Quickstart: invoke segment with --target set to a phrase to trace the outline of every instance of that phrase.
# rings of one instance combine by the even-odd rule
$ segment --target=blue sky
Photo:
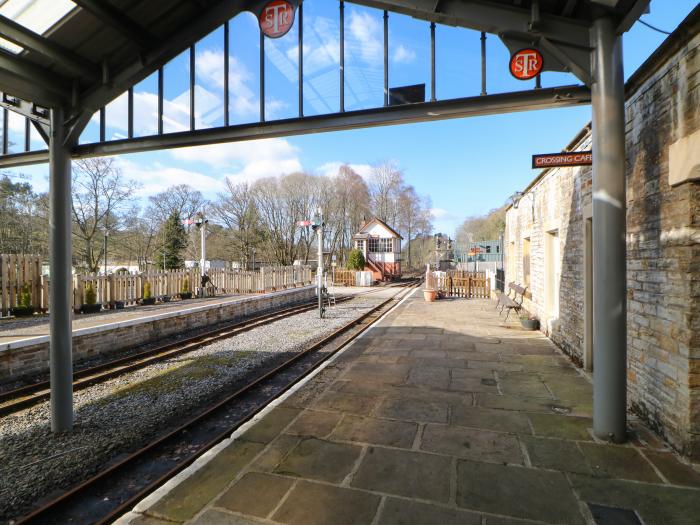
[[[532,153],[561,150],[591,117],[589,106],[341,132],[121,156],[118,161],[124,175],[143,184],[137,197],[144,199],[172,184],[187,183],[201,189],[207,198],[215,198],[226,178],[253,181],[260,177],[302,170],[326,174],[334,173],[342,162],[351,164],[364,176],[375,162],[390,160],[402,167],[407,181],[432,199],[436,230],[451,234],[466,216],[481,214],[504,203],[515,190],[523,188],[535,175],[529,164]],[[336,1],[304,0],[304,109],[306,116],[337,111],[339,102],[338,47],[338,9]],[[346,3],[346,110],[382,106],[383,100],[382,12]],[[252,15],[244,14],[231,21],[230,58],[231,124],[257,121],[259,91],[257,22]],[[478,32],[437,26],[437,99],[478,95],[480,90],[480,49]],[[390,86],[429,83],[429,24],[390,13]],[[266,39],[266,116],[268,120],[297,116],[297,24],[287,36],[277,40]],[[198,128],[223,125],[223,31],[219,29],[196,45],[196,120]],[[186,52],[165,66],[165,131],[185,130],[189,125],[189,58]],[[508,51],[494,35],[487,40],[487,88],[489,93],[528,89],[533,83],[514,80],[507,71]],[[661,43],[666,36],[637,23],[624,37],[625,76],[629,76]],[[153,75],[135,87],[135,135],[148,135],[156,131],[157,78]],[[642,19],[665,30],[673,30],[697,3],[692,0],[651,0],[651,12]],[[122,96],[107,107],[107,137],[122,138],[126,133],[126,96]],[[30,176],[38,190],[47,190],[47,166],[13,169]],[[542,80],[543,87],[579,83],[570,74],[545,73]],[[97,139],[98,125],[96,119],[87,128],[80,140],[88,143]],[[11,117],[11,129],[23,130],[23,121]]]

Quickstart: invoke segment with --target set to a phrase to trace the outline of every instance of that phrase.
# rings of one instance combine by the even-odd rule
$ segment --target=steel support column
[[[50,240],[50,272],[51,282],[50,305],[50,339],[51,427],[54,432],[71,430],[73,425],[72,374],[72,319],[71,296],[72,291],[71,228],[71,161],[70,148],[64,144],[66,130],[63,109],[52,109],[49,151],[50,173],[50,215],[49,220]]]
[[[611,18],[600,18],[594,22],[591,32],[591,39],[594,50],[592,56],[593,83],[592,87],[593,179],[593,321],[594,410],[593,419],[594,432],[597,437],[621,443],[626,437],[626,230],[624,83],[621,39],[616,33],[616,26]]]

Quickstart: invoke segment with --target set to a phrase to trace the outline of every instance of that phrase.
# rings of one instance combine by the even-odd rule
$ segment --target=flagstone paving
[[[449,300],[426,304],[417,293],[311,381],[189,477],[152,504],[139,506],[133,523],[251,524],[255,523],[326,524],[418,524],[512,525],[537,523],[574,525],[594,523],[589,504],[634,510],[646,525],[696,524],[700,513],[700,473],[663,446],[662,442],[632,418],[629,443],[621,445],[604,444],[592,437],[591,382],[540,333],[522,331],[515,322],[504,324],[489,300]]]

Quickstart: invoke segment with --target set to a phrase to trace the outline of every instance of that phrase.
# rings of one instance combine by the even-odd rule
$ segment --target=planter
[[[193,294],[191,293],[193,292],[182,292],[178,294],[180,299],[191,299]]]
[[[144,298],[140,300],[140,303],[143,307],[144,306],[154,305],[156,303],[156,299],[155,297],[152,297],[148,298]]]
[[[124,309],[125,307],[125,303],[122,301],[115,301],[114,304],[114,308],[118,310]]]
[[[539,328],[540,323],[538,319],[521,319],[521,325],[523,329],[531,331],[538,330]]]
[[[82,304],[80,309],[81,313],[86,314],[91,314],[100,312],[102,308],[102,304]]]
[[[171,301],[171,297],[169,295],[165,295],[160,298],[163,303],[169,303]]]
[[[29,306],[19,306],[11,308],[11,313],[16,317],[27,317],[31,316],[35,313],[36,307],[31,305]]]
[[[426,302],[434,302],[437,298],[437,290],[425,289],[423,290],[424,296],[424,298]]]

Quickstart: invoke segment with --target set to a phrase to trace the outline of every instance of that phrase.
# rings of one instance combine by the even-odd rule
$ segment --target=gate
[[[443,294],[447,297],[474,298],[490,298],[491,284],[490,278],[483,272],[450,271],[448,272],[439,272],[436,277],[438,292]]]

